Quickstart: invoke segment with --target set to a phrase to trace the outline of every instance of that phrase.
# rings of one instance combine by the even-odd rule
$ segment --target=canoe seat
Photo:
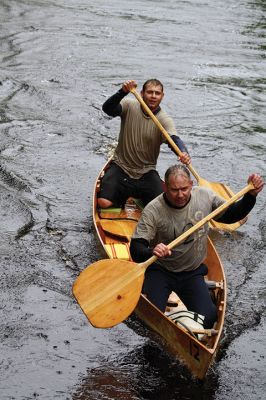
[[[118,259],[127,260],[131,260],[129,248],[129,244],[127,243],[112,243],[110,244],[105,244],[105,248],[108,255],[111,259]]]
[[[167,312],[172,311],[183,310],[187,310],[186,306],[184,304],[180,299],[175,292],[172,291],[169,297],[167,302],[167,306],[165,311]]]

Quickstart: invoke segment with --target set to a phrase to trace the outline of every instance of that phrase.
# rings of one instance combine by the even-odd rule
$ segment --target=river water
[[[98,330],[91,327],[70,293],[73,282],[83,268],[101,257],[92,225],[92,190],[95,178],[116,142],[119,125],[119,119],[111,120],[102,113],[101,106],[107,97],[115,92],[125,79],[135,79],[140,87],[147,78],[155,77],[162,80],[165,86],[164,108],[173,116],[179,133],[189,148],[194,168],[206,179],[226,183],[236,192],[245,186],[249,174],[256,171],[265,176],[265,2],[261,0],[196,0],[192,1],[124,0],[0,0],[1,39],[0,44],[0,251],[1,255],[0,304],[0,400],[45,399],[89,399],[153,400],[196,399],[264,399],[266,386],[265,242],[266,233],[265,192],[259,196],[246,224],[233,234],[214,232],[212,236],[225,268],[228,282],[228,306],[224,338],[216,361],[203,382],[199,383],[169,354],[157,337],[138,321],[132,318],[112,329]],[[158,167],[161,174],[176,159],[166,145],[162,149]]]

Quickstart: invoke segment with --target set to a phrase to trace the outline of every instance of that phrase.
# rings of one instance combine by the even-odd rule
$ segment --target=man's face
[[[170,175],[169,177],[169,181],[166,186],[166,194],[167,198],[172,205],[176,207],[184,207],[188,202],[190,198],[193,183],[187,176],[183,175]]]
[[[151,110],[151,111],[155,111],[159,106],[164,96],[164,94],[161,86],[159,85],[154,85],[151,83],[146,86],[146,87],[144,91],[140,91],[144,101]]]

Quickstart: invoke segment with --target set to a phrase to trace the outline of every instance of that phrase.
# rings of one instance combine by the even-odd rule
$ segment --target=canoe
[[[212,289],[211,290],[217,309],[218,318],[212,330],[205,330],[199,339],[196,333],[181,325],[177,324],[169,317],[156,308],[146,297],[142,295],[134,312],[145,324],[160,335],[170,352],[187,367],[194,376],[199,379],[203,379],[214,360],[219,347],[225,318],[226,302],[226,296],[227,292],[225,275],[221,261],[211,240],[208,237],[208,248],[207,257],[205,261],[209,271],[206,280],[208,284],[211,282]],[[108,165],[107,163],[97,178],[94,189],[93,206],[93,218],[95,229],[101,245],[108,257],[112,259],[120,259],[131,260],[129,249],[130,240],[138,220],[141,214],[141,205],[137,199],[128,199],[124,209],[117,208],[97,209],[97,193],[100,187],[101,180]],[[169,311],[177,311],[184,307],[175,294],[174,304],[171,304],[170,298]]]

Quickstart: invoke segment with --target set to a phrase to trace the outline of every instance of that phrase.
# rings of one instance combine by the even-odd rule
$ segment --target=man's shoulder
[[[156,115],[157,118],[162,125],[168,132],[170,134],[176,134],[176,130],[174,121],[172,117],[163,109],[160,109],[160,110]]]
[[[192,191],[192,193],[197,194],[213,194],[214,192],[210,189],[206,187],[200,186],[193,186]]]
[[[156,197],[145,206],[144,211],[151,212],[158,212],[158,209],[162,207],[163,207],[164,203],[165,203],[163,198],[163,194],[160,194],[160,195]]]
[[[127,97],[126,97],[121,100],[121,104],[126,104],[126,105],[134,107],[135,106],[138,104],[139,104],[137,100]]]
[[[166,110],[160,107],[160,109],[156,115],[158,118],[158,119],[161,118],[168,118],[172,119],[168,113],[169,112],[164,111]]]
[[[199,199],[204,202],[204,201],[217,202],[219,203],[223,202],[223,199],[219,196],[211,189],[206,187],[198,186],[194,186],[192,189],[192,195],[197,199]]]
[[[139,104],[137,100],[126,97],[123,99],[122,99],[121,103],[120,103],[122,107],[123,112],[127,112],[129,110],[137,112],[140,108]]]

